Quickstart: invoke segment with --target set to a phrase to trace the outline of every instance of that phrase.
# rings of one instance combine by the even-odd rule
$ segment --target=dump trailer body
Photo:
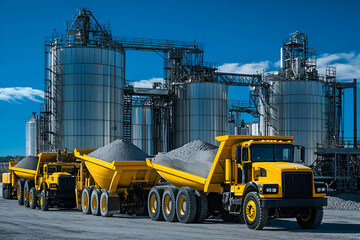
[[[157,185],[161,178],[159,174],[152,168],[148,166],[145,161],[114,161],[110,163],[86,155],[94,150],[92,149],[75,149],[75,157],[82,161],[82,164],[78,174],[76,186],[77,186],[77,204],[79,211],[80,209],[85,213],[91,213],[95,215],[111,216],[115,213],[125,213],[141,215],[146,211],[146,201],[147,195],[152,186]]]
[[[160,178],[156,171],[152,168],[147,166],[145,161],[124,161],[122,162],[114,161],[111,163],[88,156],[83,152],[90,152],[86,149],[75,149],[75,156],[80,159],[83,160],[88,170],[93,178],[100,188],[110,190],[108,191],[115,192],[120,191],[121,189],[130,187],[134,184],[139,183],[155,185],[159,182]]]

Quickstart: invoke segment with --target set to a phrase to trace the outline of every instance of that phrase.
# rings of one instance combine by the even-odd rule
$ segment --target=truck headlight
[[[260,193],[265,194],[277,194],[278,192],[278,185],[274,184],[267,184],[263,185],[262,189],[264,190],[260,191]]]
[[[50,188],[57,188],[57,184],[50,184]]]
[[[327,187],[325,183],[323,183],[315,182],[315,192],[318,193],[326,193],[327,191]]]

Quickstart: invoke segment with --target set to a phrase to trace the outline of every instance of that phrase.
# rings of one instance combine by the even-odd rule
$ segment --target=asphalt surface
[[[47,213],[37,209],[33,210],[23,206],[19,206],[16,200],[4,200],[1,195],[0,202],[0,239],[118,239],[207,239],[316,239],[360,239],[360,211],[346,211],[326,210],[324,213],[324,218],[320,227],[315,230],[304,230],[299,227],[294,219],[288,219],[270,220],[265,228],[261,231],[249,230],[245,224],[225,223],[218,219],[210,219],[201,224],[188,224],[159,222],[155,222],[145,217],[140,217],[124,215],[115,215],[109,218],[98,216],[86,215],[76,210],[50,209]]]

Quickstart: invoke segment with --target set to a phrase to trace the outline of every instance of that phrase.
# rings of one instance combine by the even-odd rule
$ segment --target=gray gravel
[[[324,208],[326,209],[337,210],[347,210],[360,211],[360,196],[359,194],[355,194],[345,193],[344,194],[340,194],[336,196],[327,196],[328,201],[328,205]]]
[[[122,140],[118,139],[109,144],[102,147],[88,154],[88,156],[102,160],[110,163],[114,161],[145,161],[147,157],[149,157],[146,153],[132,143]]]
[[[19,168],[27,169],[32,170],[36,170],[39,158],[37,157],[31,156],[27,156],[14,166],[14,167]]]
[[[154,162],[165,166],[196,175],[205,178],[207,178],[218,150],[218,147],[203,141],[195,140],[181,147],[171,151],[167,153],[160,153],[155,157]]]

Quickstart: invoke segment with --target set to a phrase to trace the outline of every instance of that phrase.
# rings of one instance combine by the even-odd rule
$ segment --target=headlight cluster
[[[57,184],[50,184],[50,188],[57,188]]]
[[[317,188],[316,191],[318,193],[326,193],[326,188],[324,187],[322,188]]]
[[[263,190],[261,191],[263,195],[264,194],[277,194],[278,192],[278,185],[274,184],[270,184],[268,185],[263,185],[262,188]]]
[[[318,193],[325,193],[327,192],[327,188],[326,184],[322,183],[315,183],[315,192]]]

